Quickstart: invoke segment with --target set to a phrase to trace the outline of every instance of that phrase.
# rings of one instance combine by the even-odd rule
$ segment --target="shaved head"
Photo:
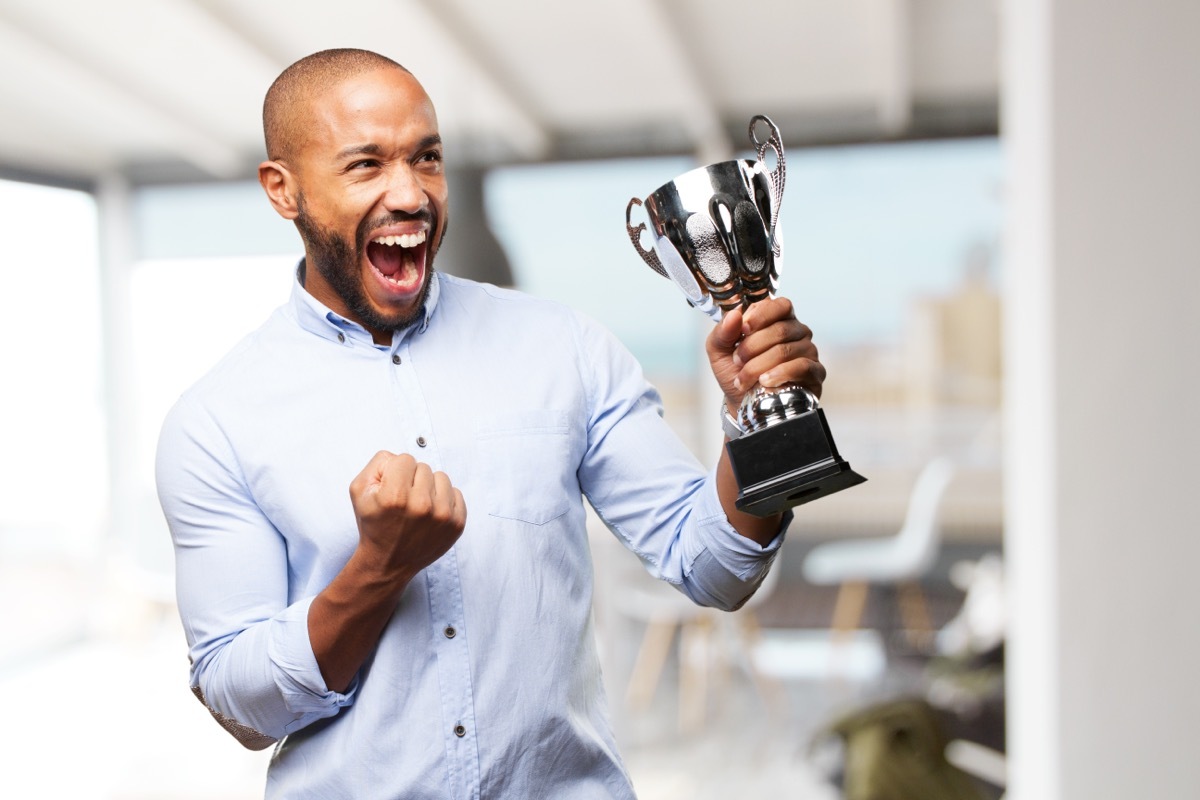
[[[285,69],[269,88],[264,101],[263,112],[264,134],[268,160],[290,160],[306,129],[304,117],[308,102],[331,87],[350,77],[381,68],[391,68],[409,72],[403,66],[391,59],[370,51],[357,49],[332,49],[318,52],[301,59]]]

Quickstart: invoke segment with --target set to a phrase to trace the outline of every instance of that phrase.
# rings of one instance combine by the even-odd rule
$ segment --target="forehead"
[[[419,83],[411,74],[395,68],[381,68],[343,79],[316,95],[309,104],[310,118],[305,142],[307,154],[319,158],[328,157],[350,147],[372,144],[387,148],[402,148],[406,145],[424,141],[438,132],[437,119],[432,103]]]

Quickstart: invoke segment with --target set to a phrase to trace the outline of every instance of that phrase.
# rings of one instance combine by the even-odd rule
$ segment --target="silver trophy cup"
[[[652,269],[673,281],[683,291],[689,303],[718,321],[730,309],[747,306],[773,295],[783,255],[778,219],[786,175],[784,150],[778,128],[766,116],[759,115],[750,120],[749,135],[759,159],[724,161],[684,173],[643,199],[634,197],[626,207],[626,227],[633,246]],[[738,509],[764,517],[866,481],[838,453],[822,410],[813,394],[795,383],[773,388],[756,386],[742,400],[727,446],[739,487]],[[632,225],[633,207],[643,206],[650,223],[653,249],[645,248],[641,240],[647,224]],[[760,122],[769,130],[769,138],[760,142],[756,130]],[[767,150],[775,153],[775,169],[766,167]]]

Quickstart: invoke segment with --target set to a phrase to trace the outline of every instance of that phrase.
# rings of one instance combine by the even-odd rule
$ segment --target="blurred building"
[[[1001,303],[998,291],[992,284],[990,267],[991,253],[986,247],[976,246],[968,252],[963,263],[961,281],[951,292],[942,296],[916,298],[911,309],[904,345],[905,385],[904,400],[907,405],[919,407],[942,406],[971,406],[998,409],[1002,386]]]

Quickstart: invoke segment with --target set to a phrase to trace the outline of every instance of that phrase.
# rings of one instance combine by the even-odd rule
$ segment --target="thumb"
[[[738,378],[741,369],[734,359],[734,353],[738,343],[742,337],[743,323],[743,312],[740,307],[727,312],[706,340],[706,348],[712,371],[723,393],[729,402],[736,402],[735,398],[740,398],[741,394]]]
[[[731,356],[742,335],[743,311],[739,306],[726,313],[707,339],[711,356],[715,357],[721,355]]]
[[[394,455],[387,451],[378,451],[352,481],[350,485],[351,502],[355,502],[360,498],[378,493],[383,482],[385,470],[387,465]]]

